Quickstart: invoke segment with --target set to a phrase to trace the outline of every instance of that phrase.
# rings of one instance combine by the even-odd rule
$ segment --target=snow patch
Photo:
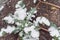
[[[3,31],[4,32],[11,34],[15,29],[15,26],[10,26],[8,25],[6,29],[4,28],[1,29],[0,33],[0,37],[4,36],[3,35]]]
[[[12,27],[8,25],[6,29],[4,28],[1,29],[1,31],[5,31],[5,32],[10,34],[15,30],[15,26],[12,26]]]
[[[35,26],[30,26],[32,27],[26,27],[24,28],[24,32],[27,33],[30,31],[34,30]]]
[[[14,17],[13,19],[10,15],[5,17],[1,20],[5,20],[7,23],[12,24],[14,23]]]
[[[55,28],[55,27],[51,27],[47,30],[49,31],[51,36],[54,37],[54,36],[58,37],[60,35],[58,29]]]
[[[31,36],[34,38],[39,38],[39,31],[33,30],[32,29]]]
[[[20,20],[24,20],[27,15],[26,14],[26,10],[28,9],[24,8],[26,9],[19,8],[18,10],[17,8],[14,14],[14,18]]]
[[[36,20],[37,23],[43,24],[43,23],[48,26],[50,26],[50,23],[48,19],[44,17],[37,17]]]
[[[1,6],[0,9],[0,11],[5,7],[3,6]]]
[[[38,2],[36,1],[38,0],[33,0],[34,3]]]

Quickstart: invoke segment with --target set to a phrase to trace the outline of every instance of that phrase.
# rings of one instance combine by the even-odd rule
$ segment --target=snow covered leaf
[[[20,8],[21,6],[17,4],[16,3],[15,8]]]
[[[4,28],[1,29],[1,31],[5,31],[5,32],[10,34],[15,30],[15,26],[12,26],[12,27],[8,25],[6,29]]]
[[[33,30],[34,30],[35,26],[30,26],[32,27],[26,27],[24,28],[24,32],[27,33]]]
[[[19,0],[15,6],[15,8],[21,8],[19,7],[23,8],[25,7],[25,6],[22,0],[20,2]]]
[[[50,26],[50,23],[48,19],[44,17],[41,18],[42,23],[47,24],[45,25]]]
[[[22,30],[19,34],[20,37],[23,37],[23,33],[24,34]]]
[[[36,8],[31,8],[31,10],[29,12],[33,14],[34,13],[37,11]]]
[[[58,29],[54,27],[51,27],[47,30],[49,31],[51,36],[54,37],[54,36],[58,37],[60,35]]]
[[[32,29],[31,36],[34,38],[39,38],[39,31],[33,30]]]
[[[36,22],[42,24],[43,21],[41,20],[42,18],[41,17],[37,17],[36,20]]]
[[[47,18],[43,17],[37,17],[36,20],[37,23],[43,24],[43,23],[48,26],[50,26],[50,22]]]
[[[23,25],[21,23],[17,22],[14,23],[18,26]]]
[[[13,19],[10,15],[5,17],[1,20],[5,20],[7,23],[12,24],[14,23],[14,17]]]
[[[26,9],[27,11],[26,7],[25,9],[20,8],[16,10],[14,14],[14,18],[20,20],[24,20],[26,16]]]
[[[34,38],[29,35],[25,35],[23,38],[23,40],[39,40],[39,38]]]

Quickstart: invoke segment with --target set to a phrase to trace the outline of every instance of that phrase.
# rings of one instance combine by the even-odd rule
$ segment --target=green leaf
[[[4,30],[2,34],[5,35],[7,34]]]
[[[20,30],[21,29],[16,29],[12,32],[15,34],[19,32]]]
[[[23,40],[23,37],[20,37],[20,40]]]
[[[22,2],[21,1],[20,5],[24,10],[25,6],[25,3],[24,5],[23,0],[21,0]]]
[[[30,13],[34,13],[35,10],[36,12],[36,8],[31,8]]]
[[[57,27],[57,25],[52,22],[51,21],[50,26],[55,27]]]
[[[59,40],[58,37],[54,36],[54,38],[53,36],[54,40]]]

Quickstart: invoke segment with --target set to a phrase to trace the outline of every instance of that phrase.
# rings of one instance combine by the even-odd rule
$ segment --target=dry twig
[[[47,2],[40,1],[41,3],[45,3],[45,4],[53,6],[60,9],[60,6]]]
[[[42,27],[40,27],[40,30],[45,30],[43,31],[50,32],[48,30]]]

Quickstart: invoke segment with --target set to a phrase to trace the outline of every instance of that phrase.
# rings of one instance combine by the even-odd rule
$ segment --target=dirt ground
[[[29,9],[30,11],[30,7],[36,7],[37,6],[37,10],[38,10],[37,14],[35,14],[37,18],[37,16],[42,16],[47,17],[50,21],[54,22],[57,26],[60,26],[60,0],[47,0],[45,1],[49,3],[47,3],[39,2],[44,0],[37,0],[37,3],[35,3],[34,5],[33,0],[24,0],[25,5],[26,3],[26,8],[28,8],[27,12]],[[6,16],[7,15],[9,14],[7,13],[14,13],[15,9],[15,4],[16,4],[18,0],[8,0],[5,4],[5,5],[4,9],[0,12],[0,29],[4,27],[5,27],[5,29],[7,24],[2,21],[2,18]],[[52,40],[52,38],[49,34],[49,32],[42,30],[40,30],[40,40]],[[16,34],[9,34],[11,35],[7,34],[6,36],[0,38],[0,40],[19,40],[19,36]],[[42,27],[46,29],[47,29],[49,28],[45,25],[46,26],[39,25]],[[52,8],[55,7],[55,9]],[[32,19],[35,20],[35,18]],[[36,5],[38,4],[40,5]],[[10,1],[10,2],[9,3],[9,1]],[[53,5],[52,6],[52,4],[53,4]],[[10,7],[9,8],[9,6],[10,6]]]

